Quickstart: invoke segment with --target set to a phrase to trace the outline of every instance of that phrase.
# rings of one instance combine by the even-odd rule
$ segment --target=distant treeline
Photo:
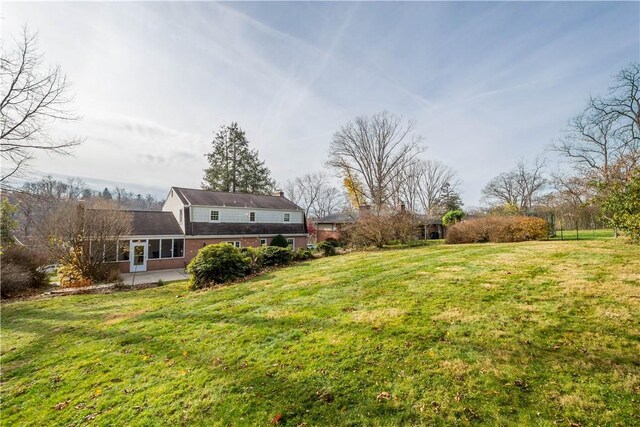
[[[112,200],[116,203],[118,207],[125,209],[146,210],[160,210],[163,202],[150,193],[144,195],[139,193],[135,193],[122,187],[105,188],[101,191],[90,190],[85,182],[78,178],[70,178],[65,181],[56,180],[50,176],[47,176],[38,181],[25,183],[17,193],[22,193],[43,200],[50,202],[58,200],[74,201],[78,201],[82,200],[86,201],[98,199]]]

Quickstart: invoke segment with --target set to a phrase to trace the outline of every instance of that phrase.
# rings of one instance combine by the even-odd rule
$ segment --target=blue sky
[[[521,158],[532,159],[562,134],[568,120],[582,109],[588,96],[605,92],[614,74],[631,62],[640,60],[640,2],[375,3],[204,3],[0,3],[3,43],[25,23],[38,30],[46,61],[62,65],[76,93],[75,109],[83,118],[75,123],[55,125],[56,134],[73,133],[87,138],[71,158],[40,156],[33,164],[33,171],[131,183],[164,192],[171,185],[199,187],[212,134],[221,124],[238,121],[279,182],[322,168],[332,136],[340,126],[359,115],[386,110],[413,119],[426,144],[425,158],[439,159],[457,170],[463,182],[463,199],[467,206],[479,205],[480,189],[495,175],[513,166]]]

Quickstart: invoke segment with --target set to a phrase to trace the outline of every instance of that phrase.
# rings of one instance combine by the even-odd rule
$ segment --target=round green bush
[[[319,242],[316,248],[318,251],[322,252],[324,256],[331,256],[336,255],[336,247],[332,244],[326,241]]]
[[[247,262],[250,272],[254,273],[259,271],[263,266],[263,247],[246,247],[241,249],[241,253]]]
[[[276,247],[287,248],[289,245],[286,238],[282,235],[278,233],[272,240],[270,244],[271,247]]]
[[[269,246],[260,248],[262,255],[262,265],[266,267],[273,266],[281,265],[285,265],[290,263],[292,259],[292,253],[291,249],[274,246]]]
[[[224,283],[245,276],[249,270],[249,263],[238,248],[226,243],[209,245],[201,249],[196,256],[189,264],[186,269],[187,273],[191,274],[190,284],[192,289],[200,289],[211,285]]]
[[[312,252],[308,249],[303,248],[299,248],[294,251],[293,250],[292,257],[293,261],[302,261],[311,259],[313,256]]]
[[[338,247],[340,246],[340,242],[336,239],[332,237],[329,237],[323,241],[333,246],[334,247]]]

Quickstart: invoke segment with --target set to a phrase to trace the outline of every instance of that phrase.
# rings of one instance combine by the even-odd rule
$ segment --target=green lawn
[[[271,422],[289,426],[366,425],[640,425],[640,247],[613,240],[572,242],[549,241],[516,244],[444,245],[360,253],[311,261],[264,275],[246,283],[200,292],[189,292],[184,282],[153,289],[105,295],[89,295],[2,304],[2,425],[55,425],[267,425]]]

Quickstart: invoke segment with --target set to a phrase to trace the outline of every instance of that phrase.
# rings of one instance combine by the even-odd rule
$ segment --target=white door
[[[147,241],[141,241],[131,241],[131,246],[130,251],[131,255],[130,262],[130,272],[142,272],[146,271],[147,267]]]

